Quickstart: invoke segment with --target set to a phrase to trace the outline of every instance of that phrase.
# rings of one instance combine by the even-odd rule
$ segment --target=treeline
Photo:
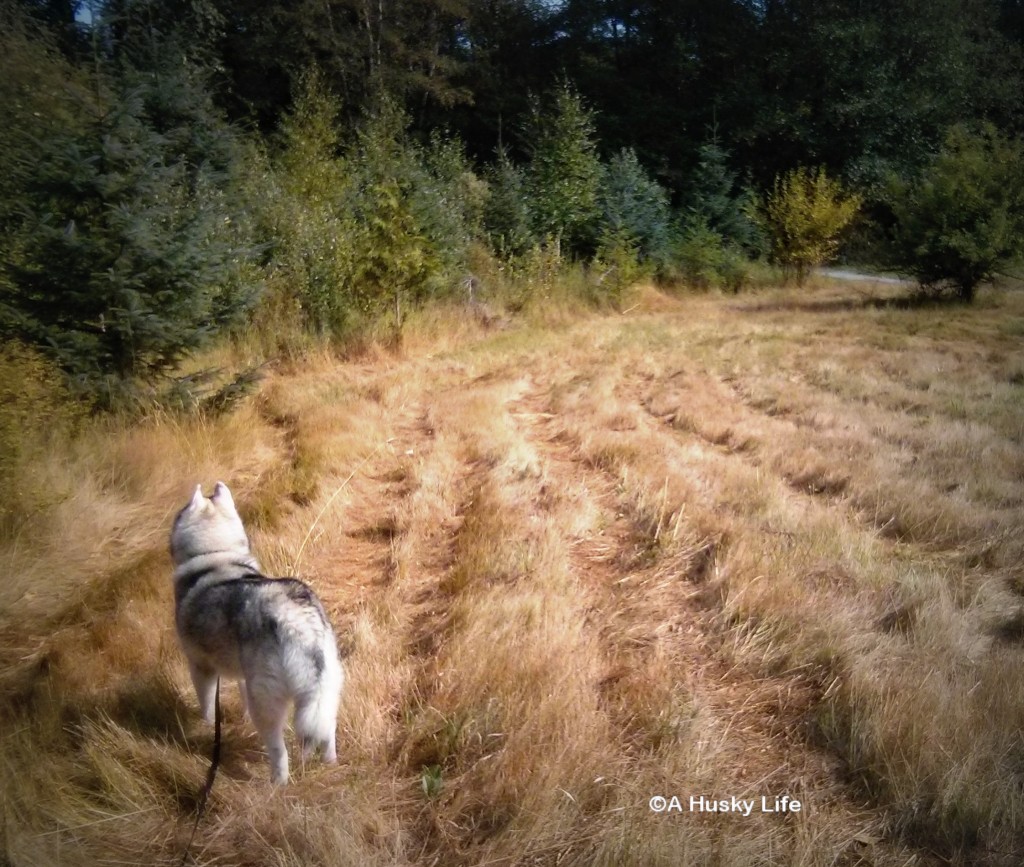
[[[799,278],[832,254],[859,213],[854,239],[858,257],[905,270],[931,286],[950,285],[962,299],[1022,252],[1024,165],[1017,136],[1024,121],[1024,6],[993,0],[623,2],[503,0],[390,0],[99,2],[0,0],[5,27],[0,39],[0,337],[55,360],[78,393],[97,405],[112,405],[174,371],[184,357],[213,335],[255,323],[263,336],[343,337],[384,318],[399,326],[404,311],[428,298],[467,292],[481,269],[527,293],[569,265],[586,270],[586,292],[608,300],[645,272],[667,281],[740,289],[764,257]]]

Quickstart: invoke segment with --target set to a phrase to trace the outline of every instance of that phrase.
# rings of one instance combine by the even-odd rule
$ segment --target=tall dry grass
[[[750,297],[668,297],[645,287],[618,313],[579,312],[557,298],[497,327],[457,309],[425,311],[407,323],[402,342],[369,343],[344,359],[314,349],[269,371],[258,392],[222,417],[156,413],[136,422],[78,420],[26,439],[4,470],[20,492],[4,518],[0,620],[2,850],[9,865],[179,863],[213,740],[198,714],[174,635],[166,541],[171,517],[196,483],[229,482],[267,572],[299,575],[317,588],[336,626],[349,674],[339,724],[339,766],[301,768],[288,788],[271,788],[261,745],[226,686],[224,762],[192,853],[196,864],[1017,864],[1022,848],[1021,510],[1024,501],[1023,298],[1008,290],[983,295],[975,309],[895,306],[861,290],[824,284],[811,294],[769,290]],[[792,815],[651,812],[650,796],[798,797],[805,809]]]

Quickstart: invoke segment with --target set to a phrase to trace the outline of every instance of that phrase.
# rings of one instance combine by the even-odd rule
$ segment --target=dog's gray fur
[[[306,584],[291,578],[274,579],[264,576],[249,547],[247,536],[227,486],[218,481],[210,499],[203,496],[200,485],[191,500],[176,516],[171,535],[177,632],[186,657],[203,716],[212,722],[218,675],[239,679],[244,703],[267,747],[273,783],[288,782],[288,758],[283,735],[290,704],[295,703],[295,730],[306,758],[319,745],[325,762],[336,762],[336,719],[343,677],[333,631],[321,602]]]

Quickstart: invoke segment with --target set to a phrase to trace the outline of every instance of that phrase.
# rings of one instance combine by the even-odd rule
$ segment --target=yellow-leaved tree
[[[765,195],[757,212],[758,220],[769,241],[769,254],[772,261],[782,266],[787,275],[802,285],[811,269],[828,261],[838,249],[842,233],[852,222],[859,210],[862,200],[858,195],[846,192],[839,181],[829,177],[822,166],[815,170],[804,166],[775,178],[772,190]]]

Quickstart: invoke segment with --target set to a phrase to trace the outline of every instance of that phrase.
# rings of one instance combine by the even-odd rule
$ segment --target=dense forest
[[[533,286],[554,268],[584,268],[592,295],[609,299],[642,274],[697,287],[743,288],[759,262],[772,262],[796,281],[841,249],[858,262],[894,269],[962,301],[1020,259],[1024,233],[1024,4],[1017,0],[403,0],[108,0],[0,0],[4,22],[0,50],[0,338],[20,352],[43,353],[94,405],[108,405],[175,370],[181,359],[215,334],[245,326],[336,340],[432,297],[463,294],[485,272]]]

